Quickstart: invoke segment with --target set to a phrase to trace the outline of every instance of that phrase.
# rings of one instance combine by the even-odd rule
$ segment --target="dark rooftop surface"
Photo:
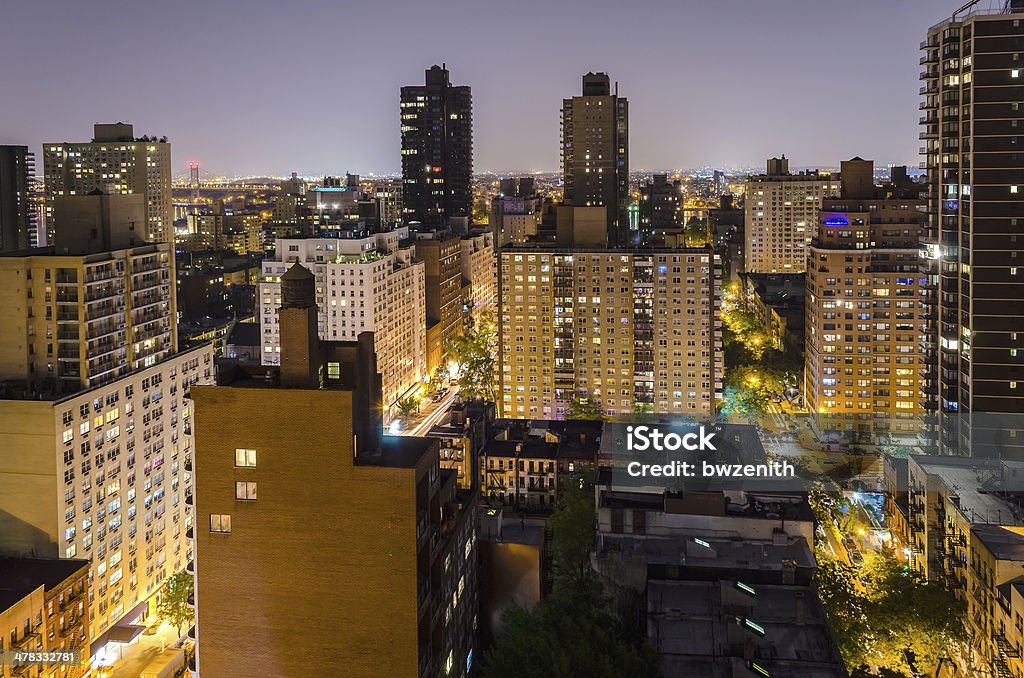
[[[0,611],[5,611],[41,585],[47,590],[52,589],[74,574],[81,568],[87,566],[89,561],[83,560],[68,560],[1,557],[0,562]]]
[[[517,445],[523,445],[519,456],[526,458],[559,459],[584,459],[596,461],[599,452],[605,423],[600,421],[574,421],[497,419],[494,425],[495,433],[504,437],[488,440],[485,444],[485,454],[500,457],[515,457]]]
[[[651,581],[648,590],[648,635],[659,651],[664,675],[720,677],[755,674],[748,671],[746,653],[752,650],[754,661],[771,675],[789,678],[828,678],[846,676],[840,657],[828,630],[824,614],[812,590],[801,586],[757,585],[753,596],[735,591],[731,583],[723,580],[718,582]],[[751,620],[761,633],[736,623],[739,618]]]
[[[261,341],[260,326],[258,322],[240,322],[235,325],[230,334],[227,343],[240,346],[261,346]]]
[[[433,447],[438,445],[437,439],[406,436],[382,436],[379,450],[373,451],[360,452],[356,458],[356,465],[389,467],[396,468],[415,468],[423,457]]]
[[[972,526],[971,531],[998,560],[1024,561],[1024,534],[1017,528],[1008,528],[996,525],[981,524]]]

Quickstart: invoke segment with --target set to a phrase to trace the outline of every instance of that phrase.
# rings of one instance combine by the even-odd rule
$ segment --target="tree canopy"
[[[568,486],[562,496],[559,507],[550,520],[552,538],[550,546],[554,561],[555,586],[553,592],[530,610],[515,606],[504,614],[502,631],[485,655],[483,674],[485,678],[655,678],[658,674],[658,655],[648,644],[633,642],[621,618],[609,611],[610,604],[590,566],[590,554],[595,538],[595,517],[590,485],[584,482],[583,487]]]
[[[174,626],[180,636],[183,627],[192,624],[194,617],[194,609],[189,602],[189,597],[193,591],[194,580],[192,575],[186,572],[179,572],[168,579],[161,592],[157,612],[160,618],[167,621]]]
[[[566,419],[577,420],[601,420],[605,419],[605,414],[600,402],[592,398],[575,395],[567,407]]]
[[[495,366],[496,334],[493,314],[488,312],[481,315],[472,327],[465,328],[459,336],[449,342],[446,348],[449,357],[458,363],[458,384],[464,398],[468,399],[478,397],[492,401],[496,400],[496,383]]]

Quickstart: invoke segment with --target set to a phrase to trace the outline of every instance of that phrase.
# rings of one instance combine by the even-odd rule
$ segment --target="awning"
[[[147,610],[148,600],[139,603],[125,614],[121,616],[120,620],[97,638],[90,646],[90,656],[95,656],[108,642],[129,643],[145,630],[145,626],[133,625],[128,622],[137,618]]]
[[[116,625],[111,627],[105,632],[95,641],[90,645],[90,656],[94,656],[104,647],[110,642],[115,642],[125,644],[129,643],[139,636],[145,629],[146,627],[138,625]]]

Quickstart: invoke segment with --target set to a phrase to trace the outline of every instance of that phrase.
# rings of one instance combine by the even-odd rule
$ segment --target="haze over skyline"
[[[556,170],[559,166],[559,110],[562,99],[579,93],[582,73],[606,71],[630,102],[630,164],[633,169],[709,166],[761,166],[765,158],[785,153],[795,166],[833,166],[855,154],[884,164],[918,164],[919,44],[928,28],[962,5],[961,0],[862,0],[852,3],[793,0],[771,3],[737,0],[698,3],[645,0],[628,5],[629,38],[616,26],[625,6],[608,0],[572,1],[555,4],[526,0],[507,12],[465,0],[437,4],[387,0],[352,8],[325,0],[226,2],[133,3],[117,0],[89,4],[54,0],[8,6],[0,30],[0,58],[10,65],[4,85],[20,97],[7,105],[0,143],[28,145],[38,154],[44,142],[90,140],[93,122],[133,122],[137,134],[167,135],[173,145],[175,173],[195,159],[210,173],[231,175],[284,174],[394,173],[400,169],[398,88],[422,82],[424,69],[446,62],[453,82],[473,87],[475,171]]]

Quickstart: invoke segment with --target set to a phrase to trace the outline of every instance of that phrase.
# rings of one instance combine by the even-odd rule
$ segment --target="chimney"
[[[280,277],[282,305],[279,311],[281,360],[280,367],[280,383],[282,387],[315,389],[320,387],[320,373],[322,365],[321,349],[318,334],[318,310],[315,297],[315,279],[313,274],[300,264],[295,263]]]

